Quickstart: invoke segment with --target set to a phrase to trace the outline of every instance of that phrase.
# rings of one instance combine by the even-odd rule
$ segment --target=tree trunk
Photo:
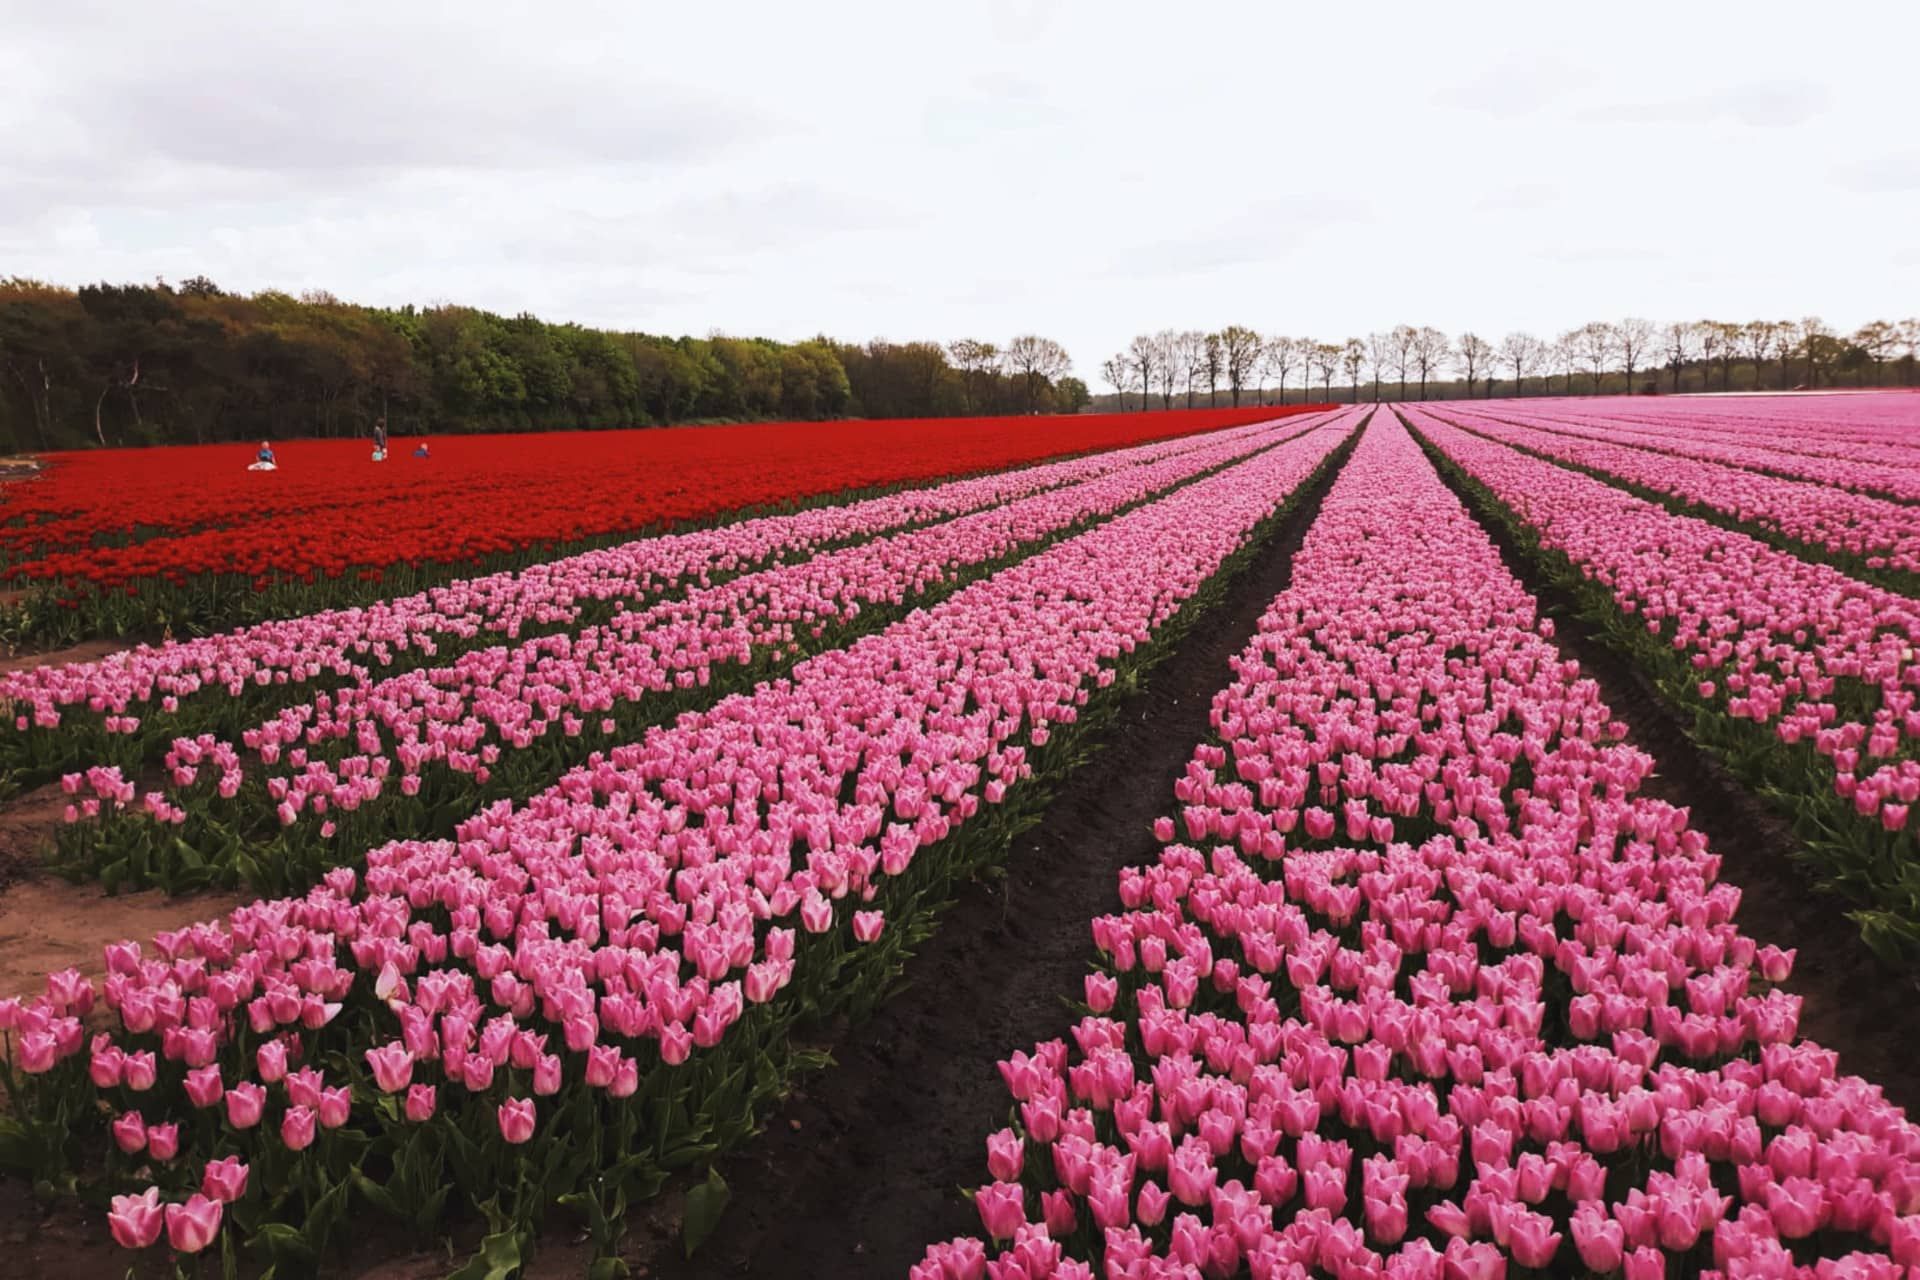
[[[144,424],[140,410],[135,389],[140,379],[140,361],[136,357],[133,363],[131,373],[125,385],[127,396],[137,427],[143,428]]]
[[[110,383],[103,387],[97,400],[94,415],[94,423],[96,430],[96,437],[103,448],[108,446],[104,435],[102,413],[104,402],[113,387]]]

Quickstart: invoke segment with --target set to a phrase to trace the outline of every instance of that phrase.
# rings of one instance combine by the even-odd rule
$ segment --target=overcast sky
[[[944,339],[1038,331],[1065,341],[1086,378],[1135,331],[1233,323],[1332,340],[1405,321],[1456,331],[1558,330],[1592,318],[1822,315],[1840,327],[1920,311],[1920,137],[1914,84],[1920,22],[1914,3],[1320,4],[1006,0],[687,4],[425,3],[0,1],[0,271],[74,283],[207,275],[232,290],[325,288],[356,302],[452,301],[651,332]]]

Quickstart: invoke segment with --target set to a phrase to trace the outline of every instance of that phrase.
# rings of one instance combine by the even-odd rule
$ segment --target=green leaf
[[[389,1190],[356,1170],[353,1175],[353,1186],[366,1200],[382,1212],[398,1218],[406,1217],[399,1204]]]
[[[509,1280],[522,1265],[522,1248],[520,1235],[512,1230],[487,1236],[483,1241],[479,1251],[460,1268],[449,1275],[448,1280]]]
[[[30,1129],[11,1117],[0,1115],[0,1168],[7,1168],[26,1173],[36,1172],[45,1160],[45,1146]]]
[[[309,1269],[314,1260],[313,1251],[300,1231],[285,1223],[266,1223],[248,1242],[248,1248],[257,1252],[264,1252],[272,1261],[275,1268],[284,1263],[290,1263],[295,1270]]]
[[[730,1199],[731,1190],[716,1168],[710,1168],[705,1183],[691,1189],[688,1194],[683,1224],[683,1237],[686,1256],[690,1257],[711,1235]]]

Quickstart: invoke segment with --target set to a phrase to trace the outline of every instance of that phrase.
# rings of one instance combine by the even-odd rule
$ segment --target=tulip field
[[[416,506],[397,488],[336,509],[321,484],[116,525],[56,464],[4,528],[9,567],[97,637],[148,612],[191,618],[202,633],[0,674],[4,788],[52,812],[39,870],[84,890],[179,895],[180,926],[146,938],[99,937],[98,961],[0,995],[0,1183],[28,1188],[51,1244],[19,1274],[354,1275],[439,1241],[420,1275],[871,1276],[940,1280],[1526,1276],[1897,1277],[1920,1273],[1920,1129],[1906,1115],[1916,1076],[1874,1037],[1920,1046],[1920,1016],[1877,1031],[1846,1022],[1843,971],[1920,994],[1920,861],[1908,812],[1918,800],[1920,396],[1864,395],[1433,402],[929,425],[911,450],[875,445],[902,424],[840,425],[743,460],[712,445],[722,429],[648,433],[574,490],[536,451],[490,469],[485,441]],[[1083,944],[1039,973],[1058,990],[1002,1044],[952,1009],[986,1007],[1046,947],[1009,925],[1021,859],[1041,856],[1082,917],[1056,915]],[[957,1089],[905,1077],[831,1089],[866,1024],[898,1009],[952,1054]],[[1781,826],[1743,850],[1689,805],[1709,762]],[[815,1080],[842,1110],[800,1137],[821,1150],[784,1180],[766,1131]],[[1071,778],[1158,809],[1114,841],[1053,804]],[[957,1177],[907,1186],[860,1154],[873,1145],[951,1149]],[[1206,731],[1154,732],[1153,684],[1201,689]],[[924,957],[958,928],[995,932],[931,984]],[[1640,675],[1651,702],[1624,704],[1573,648]],[[1749,874],[1806,914],[1743,911]],[[279,525],[325,560],[289,559],[256,540]],[[227,914],[196,914],[193,894],[217,888],[253,899]],[[490,527],[470,515],[520,485],[529,499]],[[123,483],[156,505],[172,458]],[[650,494],[632,476],[666,458],[681,470]],[[886,1205],[883,1235],[854,1226],[853,1203]],[[1208,627],[1233,626],[1227,645],[1195,658]]]
[[[276,446],[278,471],[250,473],[250,444],[46,454],[43,473],[0,494],[0,573],[22,596],[0,620],[0,638],[72,640],[92,635],[139,636],[166,626],[181,633],[371,602],[447,581],[451,572],[513,568],[550,561],[558,551],[627,542],[640,529],[686,525],[762,508],[784,508],[852,490],[888,487],[1199,432],[1270,417],[1258,410],[1203,410],[1152,415],[1090,415],[1054,421],[1042,432],[1024,418],[759,424],[731,427],[434,438],[425,442],[430,457],[414,458],[415,440],[395,437],[388,461],[372,464],[366,440],[289,441]]]

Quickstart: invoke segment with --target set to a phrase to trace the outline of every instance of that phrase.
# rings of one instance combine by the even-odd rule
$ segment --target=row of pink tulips
[[[1219,740],[1196,747],[1153,863],[1120,873],[1120,910],[1092,922],[1099,959],[1072,1034],[1001,1062],[1015,1120],[986,1140],[989,1181],[973,1194],[983,1234],[930,1247],[915,1280],[1035,1280],[1339,1276],[1494,1277],[1509,1275],[1897,1276],[1920,1262],[1920,1130],[1824,1050],[1796,1038],[1798,1000],[1777,988],[1794,958],[1742,935],[1733,920],[1740,899],[1684,811],[1634,793],[1652,766],[1552,639],[1552,627],[1400,426],[1377,416],[1296,557],[1290,588],[1274,602],[1212,709]]]
[[[365,689],[387,673],[438,662],[443,651],[562,630],[617,605],[636,608],[670,593],[843,543],[967,513],[1267,431],[1264,424],[895,492],[878,497],[643,539],[518,570],[477,577],[361,608],[334,610],[151,647],[142,645],[97,660],[37,667],[0,676],[0,704],[12,706],[16,742],[10,750],[24,760],[71,760],[75,750],[136,736],[163,745],[177,732],[196,731],[209,716],[198,703],[313,687]]]
[[[1912,429],[1916,408],[1910,392],[1882,394],[1700,397],[1583,397],[1532,399],[1528,403],[1573,418],[1603,417],[1626,422],[1641,422],[1697,432],[1788,442],[1797,450],[1812,438],[1825,442],[1878,444],[1909,453],[1920,452],[1920,443],[1913,440]]]
[[[1826,483],[1789,479],[1733,465],[1640,446],[1618,439],[1578,433],[1543,420],[1520,408],[1449,407],[1441,416],[1456,425],[1524,449],[1576,464],[1805,545],[1814,556],[1839,555],[1863,562],[1869,568],[1913,573],[1920,565],[1920,505],[1833,489]],[[1866,468],[1835,463],[1834,468],[1860,475]]]
[[[1539,551],[1564,558],[1573,568],[1572,588],[1609,595],[1612,639],[1644,663],[1665,691],[1682,705],[1713,710],[1696,731],[1756,784],[1801,817],[1818,872],[1860,900],[1863,934],[1884,955],[1920,954],[1920,862],[1912,857],[1911,808],[1920,798],[1920,708],[1914,703],[1920,682],[1920,603],[1704,521],[1675,514],[1606,484],[1455,428],[1429,412],[1409,407],[1409,421],[1506,510]]]
[[[452,1184],[510,1241],[550,1202],[604,1172],[596,1196],[660,1168],[699,1159],[748,1125],[785,1017],[833,1005],[850,982],[876,979],[859,957],[900,947],[920,921],[890,919],[893,908],[945,883],[939,870],[1028,785],[1055,734],[1071,733],[1083,709],[1329,457],[1358,419],[1348,413],[1332,429],[1257,455],[1060,543],[852,645],[596,759],[517,809],[504,803],[463,823],[455,841],[399,842],[368,851],[364,875],[337,868],[302,898],[255,902],[227,919],[107,949],[108,976],[98,989],[74,971],[51,975],[43,996],[0,1006],[21,1076],[8,1089],[33,1149],[57,1167],[102,1126],[114,1139],[108,1168],[81,1171],[126,1189],[110,1217],[118,1239],[142,1248],[181,1220],[173,1248],[206,1247],[225,1204],[260,1231],[273,1218],[306,1226],[360,1194],[432,1221]],[[229,1158],[245,1165],[274,1198],[223,1202]],[[355,1174],[373,1157],[390,1172],[381,1184]],[[108,1028],[88,1039],[89,1014]]]
[[[230,830],[250,817],[267,828],[305,826],[304,845],[316,839],[360,847],[390,835],[418,834],[380,801],[392,793],[418,802],[408,814],[470,809],[497,772],[518,783],[580,758],[635,731],[636,720],[657,721],[681,707],[647,708],[737,671],[754,671],[823,643],[875,610],[897,612],[934,590],[1240,457],[1314,430],[1288,421],[971,513],[750,572],[635,610],[621,610],[605,625],[467,652],[445,666],[417,669],[291,707],[240,734],[240,747],[209,735],[176,741],[165,760],[169,784],[134,803],[134,787],[117,768],[100,767],[69,775],[69,854],[103,867],[151,845],[151,834],[114,828],[208,821]],[[281,850],[251,854],[256,864],[282,861]],[[187,827],[189,843],[210,844]]]
[[[1681,401],[1630,404],[1610,399],[1591,406],[1532,402],[1523,406],[1528,423],[1578,437],[1622,443],[1794,479],[1814,481],[1852,492],[1882,494],[1905,501],[1920,501],[1920,446],[1911,437],[1911,417],[1920,411],[1910,400],[1907,427],[1898,434],[1882,432],[1853,436],[1836,422],[1831,399],[1796,402],[1797,416],[1783,420],[1755,420],[1748,417],[1687,411]]]

